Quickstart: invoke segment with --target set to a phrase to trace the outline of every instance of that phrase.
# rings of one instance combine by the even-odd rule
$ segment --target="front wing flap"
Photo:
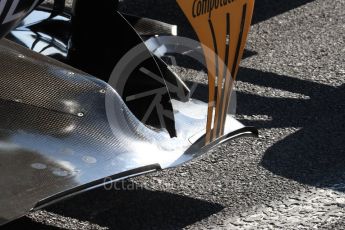
[[[240,13],[235,13],[237,24],[234,43],[226,41],[226,28],[224,41],[220,40],[220,44],[225,43],[230,51],[217,56],[208,63],[209,79],[209,104],[193,99],[183,101],[171,100],[174,110],[176,137],[172,138],[163,130],[155,130],[146,126],[133,115],[117,92],[106,83],[78,70],[54,60],[38,54],[6,40],[0,42],[0,137],[0,217],[0,225],[24,215],[31,210],[40,208],[70,196],[108,183],[170,167],[175,167],[193,159],[211,148],[228,140],[243,135],[257,135],[257,129],[244,126],[227,113],[228,101],[231,94],[231,87],[244,47],[245,38],[248,31],[253,1],[249,0],[237,0],[235,8],[244,9],[244,4],[248,8]],[[213,64],[217,58],[228,65],[217,66],[215,71],[228,73],[223,78],[228,85],[218,88],[223,90],[215,92],[217,83]],[[233,9],[230,3],[222,11],[212,10],[214,17],[228,16]],[[192,6],[191,1],[182,0],[178,3],[185,12]],[[199,34],[201,42],[206,41],[206,45],[216,52],[218,46],[211,46],[205,39],[211,34]],[[202,19],[199,25],[194,23],[192,14],[191,22],[196,30],[205,22],[210,23],[210,19]],[[188,112],[193,109],[193,116]],[[206,57],[209,51],[205,51]]]

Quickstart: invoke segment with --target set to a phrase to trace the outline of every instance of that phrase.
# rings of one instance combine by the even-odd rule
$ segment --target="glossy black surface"
[[[110,0],[105,0],[100,4],[96,4],[92,1],[86,0],[81,1],[75,1],[72,11],[72,15],[67,12],[52,17],[53,8],[40,7],[31,14],[14,30],[10,34],[7,38],[30,49],[68,64],[107,82],[120,59],[129,51],[137,45],[143,44],[142,40],[132,27],[122,15],[116,11],[118,2]],[[165,111],[167,115],[163,117],[164,122],[160,122],[161,116],[158,111],[154,110],[144,122],[149,125],[160,129],[165,127],[172,137],[176,135],[173,112],[169,94],[162,71],[173,84],[180,83],[176,81],[167,66],[163,64],[158,65],[155,60],[146,47],[142,45],[142,51],[147,58],[135,68],[128,78],[121,95],[124,100],[129,96],[148,91],[166,89],[161,94],[160,105]],[[152,97],[146,97],[139,100],[125,102],[130,109],[138,119],[143,120],[147,109],[152,102]],[[141,68],[145,68],[159,77],[163,81],[156,81],[140,71]],[[109,31],[104,30],[105,26],[98,26],[106,23]],[[188,93],[188,89],[184,87],[183,92]]]
[[[30,12],[39,4],[44,0],[27,0],[23,1],[15,0],[1,0],[0,3],[0,38],[4,37],[10,30],[14,27]]]
[[[71,45],[68,56],[68,64],[82,70],[108,82],[113,71],[118,62],[133,48],[143,43],[143,41],[128,22],[120,13],[116,12],[117,6],[117,2],[110,0],[105,0],[100,4],[94,4],[94,1],[88,0],[79,0],[73,3],[72,16],[72,28]],[[175,124],[172,107],[168,90],[164,82],[156,81],[139,70],[143,68],[148,70],[162,79],[165,79],[160,69],[155,60],[146,47],[144,45],[141,50],[149,57],[143,62],[138,64],[126,81],[126,85],[120,89],[113,85],[116,90],[122,90],[120,94],[124,100],[129,96],[145,92],[156,90],[165,89],[165,93],[161,93],[160,104],[167,115],[162,117],[157,110],[152,112],[147,119],[145,119],[145,123],[157,128],[166,128],[171,136],[176,136]],[[154,98],[150,97],[146,97],[139,100],[126,101],[127,105],[134,114],[141,120],[145,118],[145,114],[151,103]],[[104,26],[98,26],[106,24],[108,29],[106,31]],[[131,62],[127,68],[132,68]],[[165,120],[162,123],[160,119]]]
[[[70,19],[70,15],[66,13],[51,18],[51,9],[44,7],[40,7],[35,10],[22,21],[19,26],[10,32],[7,36],[8,39],[13,41],[36,52],[53,58],[66,63],[68,52],[68,45],[70,38],[71,28]]]

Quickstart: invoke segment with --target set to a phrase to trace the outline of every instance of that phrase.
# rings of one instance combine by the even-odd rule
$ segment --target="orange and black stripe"
[[[198,0],[177,0],[178,4],[184,12],[197,34],[201,43],[210,49],[213,53],[206,49],[204,51],[208,71],[209,97],[209,105],[207,113],[206,136],[206,144],[211,142],[224,135],[224,131],[229,104],[240,61],[242,57],[246,40],[250,25],[254,4],[254,0],[231,0],[225,2],[228,4],[216,4],[217,0],[213,1],[206,1],[203,5],[204,1],[200,1],[200,8],[196,2]]]

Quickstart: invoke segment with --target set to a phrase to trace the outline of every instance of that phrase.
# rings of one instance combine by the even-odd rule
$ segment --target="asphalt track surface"
[[[101,189],[88,192],[52,206],[42,211],[32,213],[6,226],[7,228],[64,229],[185,229],[213,228],[240,229],[345,229],[345,52],[345,0],[257,0],[252,28],[237,83],[238,97],[238,117],[244,124],[257,126],[260,131],[260,138],[242,138],[219,147],[195,161],[177,169],[173,169],[129,180],[116,186],[123,189],[108,191]],[[193,32],[173,1],[133,0],[125,3],[124,10],[179,25],[181,36],[194,37]],[[193,77],[199,70],[190,68],[179,68],[180,73]]]

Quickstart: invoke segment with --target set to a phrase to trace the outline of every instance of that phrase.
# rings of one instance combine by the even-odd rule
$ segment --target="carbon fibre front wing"
[[[146,31],[147,25],[153,25],[156,21],[142,20],[113,12],[114,0],[109,0],[96,4],[99,8],[96,18],[87,17],[94,10],[94,0],[75,0],[73,14],[61,13],[62,4],[55,5],[49,17],[50,9],[36,9],[8,37],[18,44],[3,39],[0,43],[0,225],[65,198],[109,183],[147,173],[180,165],[197,157],[225,141],[244,135],[258,135],[254,127],[245,127],[228,114],[228,105],[249,27],[254,0],[223,1],[217,6],[215,1],[176,0],[196,31],[203,46],[199,46],[205,56],[208,73],[208,93],[203,92],[208,99],[202,101],[190,96],[188,88],[177,75],[173,74],[162,60],[151,54],[145,45],[142,52],[149,58],[134,69],[147,71],[154,75],[151,79],[137,71],[130,75],[124,88],[113,88],[109,78],[123,58],[138,44],[142,45],[143,41],[129,23],[130,21]],[[162,90],[157,107],[164,108],[145,121],[140,120],[141,112],[148,108],[140,99],[135,103],[125,100],[128,96],[142,94],[153,89]],[[123,32],[126,36],[109,35],[98,36],[104,32],[98,25],[105,22]],[[33,51],[45,43],[49,44],[38,51],[43,53],[53,47],[53,55],[44,56]],[[173,28],[166,24],[157,24],[153,31],[168,31]],[[157,45],[161,39],[148,40],[155,51],[163,50]],[[122,72],[114,72],[122,81],[127,68],[126,64]],[[114,39],[122,39],[122,44],[114,43]],[[86,37],[91,38],[94,43],[90,44]],[[90,25],[95,33],[89,33]],[[169,50],[165,43],[164,49]]]
[[[204,148],[204,141],[207,104],[196,100],[192,100],[183,105],[179,101],[174,101],[177,137],[172,139],[167,132],[157,132],[145,126],[133,116],[117,93],[106,83],[80,71],[54,60],[38,54],[6,40],[1,40],[0,45],[0,190],[0,225],[24,215],[28,212],[82,191],[125,178],[179,165],[192,159],[225,140],[241,135],[256,134],[256,129],[246,128],[229,115],[225,129],[227,135]],[[194,117],[189,117],[184,109],[193,107],[195,111]]]

